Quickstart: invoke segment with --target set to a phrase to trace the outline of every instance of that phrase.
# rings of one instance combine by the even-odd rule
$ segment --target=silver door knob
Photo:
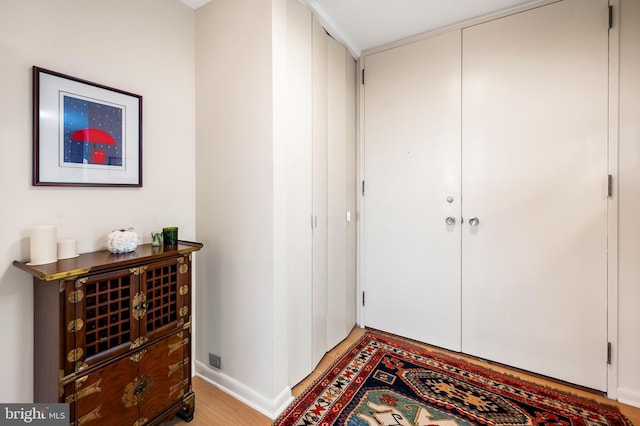
[[[469,219],[469,224],[472,226],[477,226],[479,223],[479,219],[477,217],[473,217]]]
[[[456,221],[455,217],[450,216],[446,218],[446,224],[451,226],[454,225],[455,225]]]

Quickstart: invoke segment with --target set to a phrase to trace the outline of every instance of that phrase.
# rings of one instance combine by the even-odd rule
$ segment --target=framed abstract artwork
[[[105,86],[34,66],[33,73],[33,186],[119,186],[142,187],[142,96]]]

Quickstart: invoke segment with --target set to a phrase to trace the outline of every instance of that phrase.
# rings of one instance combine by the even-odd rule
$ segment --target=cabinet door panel
[[[467,222],[463,227],[462,348],[464,352],[597,389],[606,390],[607,258],[607,152],[608,40],[606,0],[567,0],[468,28],[463,31],[463,216]],[[471,216],[480,219],[477,226],[468,226]]]
[[[133,301],[138,291],[138,276],[131,270],[126,269],[118,271],[95,275],[77,279],[74,283],[68,283],[67,287],[74,286],[67,296],[67,302],[73,309],[76,314],[75,325],[69,321],[66,325],[66,332],[75,334],[76,348],[81,349],[75,354],[67,353],[67,362],[72,361],[79,369],[84,363],[91,365],[128,351],[131,345],[140,336],[139,321],[132,315]]]
[[[189,363],[191,362],[189,357],[191,340],[188,332],[184,331],[170,336],[149,347],[144,357],[140,362],[140,376],[150,378],[152,384],[149,393],[140,405],[140,419],[151,419],[158,415],[180,400],[190,389]]]
[[[461,87],[460,30],[447,33],[365,57],[364,97],[365,177],[363,256],[362,282],[366,291],[365,319],[366,325],[454,350],[460,349],[460,122]],[[447,225],[446,217],[453,217],[457,224]]]
[[[181,279],[190,272],[190,264],[181,257],[153,263],[141,268],[141,293],[145,295],[146,308],[141,319],[141,334],[150,339],[175,331],[179,321],[190,318],[190,305],[185,305],[180,293],[182,285]]]
[[[133,425],[138,419],[138,412],[137,401],[132,397],[137,385],[133,383],[137,376],[138,364],[127,357],[120,361],[109,365],[95,372],[76,380],[75,385],[75,393],[65,401],[75,404],[75,419],[78,424],[93,426],[110,426]]]

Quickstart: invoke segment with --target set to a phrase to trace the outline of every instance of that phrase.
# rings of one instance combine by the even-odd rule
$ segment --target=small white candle
[[[58,259],[66,259],[73,258],[78,256],[77,251],[77,239],[66,238],[68,239],[62,239],[58,240],[57,247],[57,253]]]
[[[43,225],[41,226],[37,226],[31,229],[31,239],[30,243],[31,255],[31,260],[30,265],[39,265],[56,262],[57,258],[57,229],[55,225]]]

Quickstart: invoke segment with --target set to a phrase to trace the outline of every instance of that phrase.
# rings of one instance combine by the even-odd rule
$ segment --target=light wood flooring
[[[196,406],[194,419],[187,425],[196,426],[267,426],[272,424],[272,420],[240,402],[211,385],[197,376],[193,381],[193,388],[196,395]],[[605,404],[617,406],[636,426],[640,426],[640,408],[633,407],[613,401],[592,392],[577,388],[491,363],[486,362],[462,355],[424,345],[429,349],[439,352],[500,372],[519,377],[525,380],[567,392]],[[366,330],[356,327],[344,341],[327,353],[313,372],[292,390],[294,397],[298,396],[344,352],[364,334]],[[188,424],[177,417],[173,420],[162,425],[184,425]]]

